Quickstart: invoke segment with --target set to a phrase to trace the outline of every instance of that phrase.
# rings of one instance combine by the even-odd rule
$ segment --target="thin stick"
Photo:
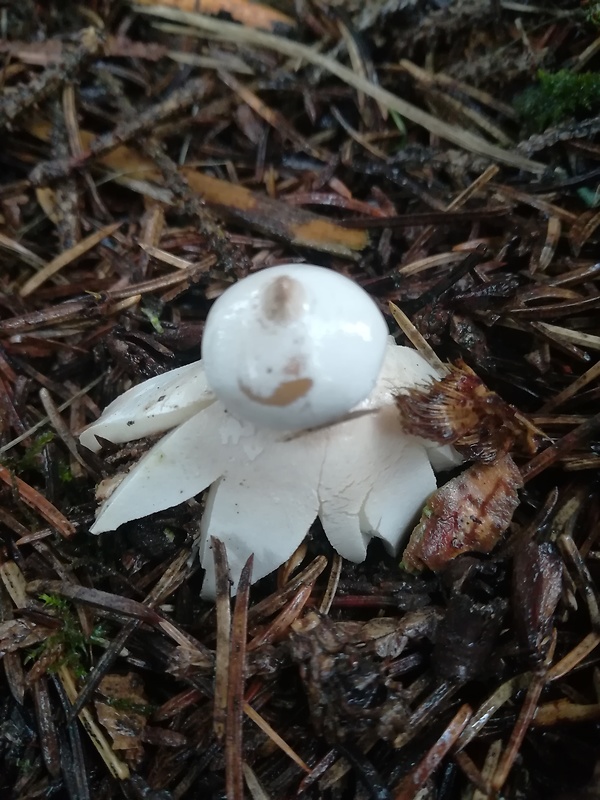
[[[546,681],[546,674],[542,674],[535,677],[531,683],[506,749],[502,755],[491,783],[495,797],[499,793],[503,786],[513,765],[525,736],[535,713],[538,701]]]
[[[129,767],[115,755],[103,732],[88,709],[83,707],[78,715],[79,719],[104,762],[112,775],[120,780],[127,780],[130,776]],[[68,667],[60,664],[57,668],[57,674],[60,681],[70,702],[74,702],[77,696],[77,690],[75,681]]]
[[[66,266],[97,245],[104,239],[113,234],[122,225],[122,221],[104,226],[76,244],[71,248],[61,253],[49,262],[44,265],[42,269],[31,277],[21,288],[19,292],[21,297],[26,297],[36,290],[46,281]]]
[[[311,769],[301,758],[285,741],[259,713],[248,703],[244,703],[243,709],[245,713],[269,738],[275,744],[299,766],[305,772],[310,773]]]
[[[552,667],[549,671],[547,677],[548,682],[554,681],[563,677],[571,671],[600,644],[600,634],[593,632],[585,637],[578,645]]]
[[[527,482],[551,466],[559,459],[564,456],[600,429],[600,413],[598,413],[534,457],[521,468],[521,474],[524,482]]]
[[[567,387],[554,397],[552,398],[541,407],[538,413],[547,413],[562,405],[579,391],[593,381],[600,377],[600,361],[599,361]]]
[[[23,502],[43,517],[49,525],[59,532],[65,538],[69,538],[75,534],[75,527],[54,505],[35,489],[24,481],[14,475],[5,467],[0,465],[0,479],[11,488],[17,492]]]
[[[0,448],[0,455],[1,455],[31,436],[51,421],[49,416],[45,416],[39,421],[23,433]],[[56,408],[56,412],[62,412],[70,406],[78,399],[84,396],[93,388],[105,378],[103,374],[92,381],[76,393],[70,398]]]
[[[228,711],[226,721],[225,742],[226,792],[227,800],[243,800],[242,743],[242,730],[244,706],[244,690],[249,592],[251,579],[253,556],[250,556],[243,569],[239,580],[235,608],[233,613],[231,635],[231,648],[229,661],[228,702]]]
[[[319,608],[319,613],[325,615],[329,613],[332,604],[338,587],[342,569],[342,558],[336,553],[334,553],[332,561],[330,573],[326,589]]]
[[[472,711],[468,704],[461,706],[439,739],[431,748],[421,761],[401,783],[393,795],[394,800],[414,800],[418,790],[422,787],[441,761],[454,745],[463,730],[467,724]]]
[[[302,59],[326,70],[357,90],[365,94],[389,109],[393,110],[437,136],[474,153],[525,171],[540,174],[546,170],[546,165],[526,158],[514,151],[505,150],[461,128],[448,124],[377,85],[331,58],[320,53],[315,49],[283,37],[220,20],[202,14],[181,12],[177,9],[154,6],[149,7],[133,6],[138,13],[178,22],[211,34],[215,38],[267,48],[296,60]]]
[[[226,548],[222,541],[215,537],[211,537],[211,546],[215,564],[216,586],[216,627],[217,635],[216,639],[213,717],[213,731],[218,742],[222,743],[225,737],[228,702],[229,661],[231,640],[231,623],[230,584],[228,574],[228,564]]]
[[[448,369],[415,326],[403,311],[396,305],[390,301],[389,308],[391,313],[400,328],[415,348],[440,375],[440,377],[449,373]]]

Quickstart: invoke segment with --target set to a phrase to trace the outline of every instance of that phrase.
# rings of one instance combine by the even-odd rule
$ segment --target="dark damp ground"
[[[159,800],[206,798],[369,800],[599,797],[600,650],[598,501],[600,298],[600,3],[483,0],[278,1],[277,7],[221,0],[198,3],[170,0],[164,8],[101,0],[77,2],[0,1],[0,167],[0,540],[0,764],[0,797]],[[137,460],[147,443],[104,449],[101,458],[78,447],[76,434],[129,385],[197,359],[207,310],[227,285],[259,267],[291,260],[319,263],[350,276],[373,296],[398,334],[387,303],[394,302],[444,361],[467,365],[512,412],[505,418],[530,427],[529,449],[509,439],[524,485],[511,525],[490,553],[466,552],[435,573],[410,574],[375,545],[361,566],[340,561],[316,525],[295,565],[239,592],[232,608],[223,594],[216,605],[199,600],[202,572],[193,556],[203,497],[96,538],[90,535],[97,483]],[[477,445],[487,424],[482,404],[468,432]],[[488,522],[494,490],[479,499],[476,511]]]

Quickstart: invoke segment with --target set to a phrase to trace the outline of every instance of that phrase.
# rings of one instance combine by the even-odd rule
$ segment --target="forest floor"
[[[276,7],[243,0],[170,0],[161,6],[104,0],[49,2],[0,0],[0,55],[2,62],[0,176],[0,797],[5,798],[180,800],[203,798],[406,800],[600,798],[600,500],[597,475],[600,462],[600,2],[479,0],[277,0]],[[437,570],[411,574],[376,545],[359,566],[339,559],[317,524],[292,562],[256,584],[210,603],[199,599],[203,572],[194,556],[202,497],[96,537],[89,533],[96,509],[95,486],[141,455],[143,442],[92,454],[78,444],[78,433],[130,385],[198,359],[206,313],[227,285],[261,268],[292,261],[320,264],[351,277],[377,301],[399,343],[426,341],[443,361],[470,368],[534,435],[510,446],[524,483],[512,523],[491,553],[465,553]],[[401,332],[388,307],[400,308]]]

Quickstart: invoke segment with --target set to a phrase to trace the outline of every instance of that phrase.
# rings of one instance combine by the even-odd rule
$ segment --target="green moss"
[[[146,306],[141,309],[143,314],[147,317],[155,332],[159,334],[164,334],[164,329],[160,320],[159,312],[150,306]]]
[[[48,609],[52,609],[61,623],[61,627],[43,642],[30,650],[27,656],[27,661],[34,661],[48,651],[55,651],[61,653],[61,657],[50,668],[50,672],[60,665],[65,665],[72,669],[76,677],[84,677],[87,673],[86,665],[90,645],[103,643],[105,634],[101,625],[95,626],[89,637],[85,636],[80,627],[78,617],[67,600],[57,595],[47,594],[41,594],[40,598]]]
[[[59,479],[63,484],[67,483],[71,483],[73,480],[73,474],[69,465],[65,462],[61,461],[59,464],[59,469],[58,471]]]
[[[600,0],[590,0],[587,5],[586,14],[586,18],[588,22],[597,27],[600,27]]]
[[[538,73],[538,84],[529,88],[516,98],[514,104],[516,111],[530,130],[540,131],[579,113],[592,113],[600,110],[600,72],[574,73],[564,69],[552,74],[541,69]]]
[[[14,462],[15,471],[20,472],[36,467],[37,458],[46,446],[54,440],[54,435],[51,431],[47,431],[38,435],[27,449],[21,458]]]
[[[597,186],[595,190],[584,187],[577,189],[577,193],[580,198],[588,208],[596,208],[600,206],[600,186]]]
[[[103,702],[119,711],[138,713],[144,716],[148,716],[155,712],[158,707],[155,705],[141,703],[125,698],[114,698],[106,697]]]

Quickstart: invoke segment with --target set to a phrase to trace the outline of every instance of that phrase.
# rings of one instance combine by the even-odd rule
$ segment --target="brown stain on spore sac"
[[[282,327],[297,322],[306,312],[306,294],[301,282],[283,274],[270,282],[261,293],[260,302],[260,309],[266,321]],[[282,407],[288,406],[306,395],[314,385],[313,379],[301,376],[305,366],[303,356],[294,356],[289,359],[283,370],[283,374],[289,377],[289,380],[282,380],[270,395],[258,394],[240,380],[238,385],[243,394],[254,402],[267,406]],[[290,332],[277,332],[277,336],[288,337]]]
[[[267,321],[283,325],[299,320],[305,309],[305,292],[300,282],[288,276],[284,275],[275,279],[265,288],[261,300],[261,308]]]
[[[510,456],[506,456],[491,464],[476,464],[434,492],[423,512],[420,522],[414,530],[403,556],[403,562],[407,569],[420,572],[425,566],[435,571],[443,569],[449,561],[466,552],[490,552],[509,525],[519,501],[517,490],[523,487],[523,483],[519,470]]]
[[[309,378],[300,378],[281,382],[270,396],[261,396],[254,393],[251,389],[240,382],[239,386],[242,392],[251,400],[262,405],[270,406],[283,407],[290,405],[297,400],[303,397],[309,392],[313,385],[313,380]]]

